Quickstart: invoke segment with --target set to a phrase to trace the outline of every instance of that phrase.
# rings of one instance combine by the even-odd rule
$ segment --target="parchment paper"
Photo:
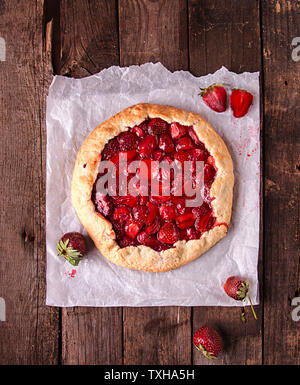
[[[258,288],[257,269],[259,238],[260,133],[259,107],[259,73],[234,74],[223,67],[213,74],[197,78],[187,71],[169,72],[161,63],[147,64],[122,68],[113,66],[87,78],[75,79],[55,76],[50,87],[47,102],[47,178],[46,193],[47,289],[46,305],[59,306],[165,306],[169,305],[190,306],[212,305],[223,306],[239,306],[243,304],[228,297],[223,290],[223,284],[230,275],[240,275],[250,280],[250,294],[254,304],[258,304]],[[160,273],[133,271],[114,265],[102,256],[90,240],[88,256],[75,268],[62,258],[56,256],[56,243],[65,232],[76,231],[86,233],[79,221],[71,203],[70,188],[73,169],[77,153],[86,136],[100,123],[125,108],[141,102],[169,105],[199,113],[212,124],[227,145],[233,159],[235,178],[234,197],[232,219],[227,236],[200,258],[176,270]],[[218,114],[209,109],[198,95],[199,89],[220,82],[224,84],[229,94],[232,88],[246,89],[254,95],[253,103],[246,117],[235,119],[229,107],[225,113]]]

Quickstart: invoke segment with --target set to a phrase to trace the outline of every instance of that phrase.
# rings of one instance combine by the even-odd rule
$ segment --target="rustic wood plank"
[[[55,22],[58,30],[54,31],[55,45],[53,52],[53,58],[56,72],[62,75],[79,78],[90,75],[112,65],[119,65],[117,18],[116,2],[101,0],[93,2],[87,0],[73,1],[65,0],[60,3],[59,22]],[[62,355],[61,360],[62,364],[122,364],[122,308],[99,308],[81,307],[79,308],[63,308],[61,322],[62,330]]]
[[[155,62],[159,61],[172,71],[180,69],[187,69],[188,65],[187,24],[187,9],[185,0],[174,0],[170,1],[166,0],[139,0],[135,1],[125,0],[119,0],[119,24],[120,46],[120,62],[122,66],[126,66],[136,64],[141,64],[147,62]]]
[[[0,147],[0,170],[2,181],[1,185],[0,220],[1,253],[0,260],[0,295],[6,302],[6,322],[0,322],[0,364],[56,364],[58,360],[59,314],[58,309],[45,306],[45,272],[46,268],[45,253],[45,100],[47,88],[51,79],[49,57],[46,52],[45,37],[43,30],[43,2],[30,3],[25,0],[18,1],[18,7],[12,1],[1,1],[0,33],[6,43],[6,61],[0,62],[0,79],[1,89],[0,106],[1,126]]]
[[[190,68],[191,72],[198,76],[216,71],[223,65],[234,72],[257,71],[261,70],[260,51],[259,1],[234,0],[230,2],[225,0],[219,1],[207,1],[189,0],[189,36]],[[219,359],[207,361],[197,350],[193,354],[193,363],[198,364],[260,364],[262,360],[262,335],[261,328],[262,324],[261,305],[257,311],[260,321],[255,321],[252,317],[248,307],[246,311],[248,321],[243,325],[240,319],[241,313],[241,308],[203,307],[197,307],[193,309],[193,325],[194,331],[204,324],[209,324],[219,330],[225,339],[225,349]],[[262,256],[260,255],[260,264],[259,275],[262,279],[262,270],[261,266]]]
[[[60,56],[60,62],[57,69],[60,74],[72,77],[82,77],[91,75],[111,65],[119,65],[119,57],[117,21],[117,2],[101,0],[92,2],[87,0],[82,1],[80,0],[62,0],[60,7],[60,49],[57,50]]]
[[[266,1],[262,0],[264,89],[264,99],[265,187],[265,221],[264,232],[265,240],[264,249],[265,287],[264,353],[264,364],[300,364],[299,346],[300,336],[299,322],[293,321],[291,315],[291,298],[299,297],[300,277],[299,252],[299,184],[300,170],[299,113],[299,97],[300,85],[299,74],[300,62],[294,62],[291,55],[293,47],[290,45],[294,37],[300,36],[300,1]]]
[[[150,61],[155,62],[160,61],[171,70],[188,69],[187,24],[187,14],[186,1],[178,0],[139,1],[121,0],[119,4],[120,58],[121,65],[141,64]],[[156,307],[152,308],[124,308],[124,364],[191,364],[191,342],[190,308],[168,307]]]
[[[62,328],[62,364],[99,364],[103,365],[122,364],[122,308],[99,308],[78,307],[63,309]]]

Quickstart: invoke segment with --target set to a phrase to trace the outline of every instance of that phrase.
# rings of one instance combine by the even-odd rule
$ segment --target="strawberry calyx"
[[[238,300],[244,300],[246,297],[249,290],[249,281],[247,280],[241,283],[239,288],[236,294],[237,294]]]
[[[82,256],[80,252],[77,250],[69,246],[68,248],[68,245],[70,240],[68,238],[65,242],[61,240],[57,243],[56,248],[58,255],[59,256],[64,257],[68,262],[74,266],[78,266],[79,262],[82,260]]]
[[[209,359],[215,359],[217,358],[213,353],[206,350],[203,345],[199,344],[198,345],[194,344],[194,345],[198,350],[202,352],[205,357]]]
[[[223,87],[225,86],[221,83],[215,83],[205,88],[200,88],[201,92],[197,95],[203,96],[209,91],[213,90],[216,87]]]

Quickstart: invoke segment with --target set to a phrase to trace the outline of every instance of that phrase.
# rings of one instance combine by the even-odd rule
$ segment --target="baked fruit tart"
[[[126,109],[102,123],[88,136],[79,150],[73,175],[71,196],[73,204],[80,220],[101,253],[113,263],[128,268],[156,272],[172,270],[192,261],[208,250],[227,234],[231,214],[234,178],[232,160],[223,141],[208,122],[203,119],[200,115],[168,106],[147,104],[137,104]],[[195,187],[198,169],[195,165],[200,162],[202,166],[202,199],[196,204],[190,205],[193,196],[185,192],[184,185],[188,182]],[[186,163],[192,173],[187,181],[181,177],[179,193],[175,186],[178,175],[171,166],[180,165],[186,169]],[[116,180],[116,187],[110,191],[107,187],[109,180]],[[132,168],[135,161],[141,162],[148,167]],[[111,179],[102,179],[110,173]],[[98,188],[101,180],[102,188]],[[164,177],[168,183],[163,183]],[[103,192],[103,186],[108,189]],[[169,164],[170,168],[163,166]]]

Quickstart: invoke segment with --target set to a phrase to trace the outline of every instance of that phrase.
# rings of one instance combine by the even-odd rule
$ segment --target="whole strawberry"
[[[253,95],[245,90],[237,89],[233,89],[233,90],[230,96],[230,105],[233,112],[234,117],[238,118],[242,117],[246,115],[253,100]]]
[[[64,257],[68,262],[74,266],[77,266],[84,255],[86,251],[86,243],[84,237],[81,233],[75,232],[70,232],[65,234],[64,234],[57,244],[56,248],[58,255]]]
[[[193,337],[193,342],[196,348],[202,352],[205,357],[209,359],[213,359],[217,357],[221,351],[223,347],[223,342],[221,337],[217,331],[213,328],[205,325],[198,329],[195,333]]]
[[[219,113],[226,111],[227,105],[227,94],[225,89],[223,85],[221,84],[214,84],[204,89],[200,89],[203,91],[199,94],[202,96],[204,103],[213,110]]]
[[[236,276],[232,276],[227,279],[227,280],[224,285],[224,289],[227,295],[236,300],[244,301],[247,297],[248,298],[250,302],[251,308],[255,319],[257,319],[256,313],[255,313],[250,296],[248,295],[249,289],[249,282],[246,280],[240,277]]]

